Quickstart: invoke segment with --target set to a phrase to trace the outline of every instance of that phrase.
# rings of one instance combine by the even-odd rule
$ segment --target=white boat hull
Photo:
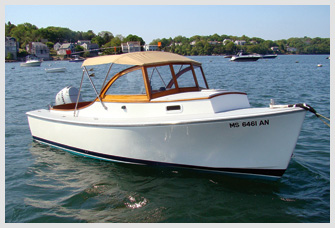
[[[305,115],[305,111],[299,108],[277,111],[265,108],[263,112],[255,112],[247,117],[239,110],[223,113],[192,120],[188,118],[175,122],[170,120],[158,122],[147,120],[139,121],[135,124],[120,121],[112,123],[104,122],[98,119],[94,122],[76,117],[66,120],[59,118],[47,118],[42,113],[49,110],[39,110],[27,113],[32,136],[36,141],[66,150],[73,153],[89,157],[106,160],[136,164],[172,166],[212,171],[258,175],[277,178],[283,175],[288,165],[297,141]]]
[[[20,66],[23,67],[37,67],[41,66],[41,63],[43,62],[39,61],[30,61],[32,62],[21,63]]]
[[[65,72],[66,70],[66,68],[64,67],[62,68],[52,68],[46,69],[44,70],[48,73],[52,73]]]

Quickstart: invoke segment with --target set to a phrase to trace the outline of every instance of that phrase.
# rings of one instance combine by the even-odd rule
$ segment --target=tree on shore
[[[314,38],[305,37],[301,38],[292,38],[273,41],[255,37],[251,38],[243,34],[241,37],[230,35],[220,35],[216,33],[215,34],[206,36],[195,35],[189,38],[181,35],[171,38],[158,38],[149,43],[156,46],[161,41],[161,50],[177,53],[183,55],[220,55],[224,54],[228,55],[235,54],[241,50],[249,53],[268,54],[266,53],[291,54],[330,54],[330,38],[322,38],[318,37]],[[112,32],[106,31],[100,31],[97,36],[91,29],[86,32],[78,31],[73,31],[68,28],[50,26],[46,28],[37,28],[37,26],[27,23],[15,25],[8,22],[5,26],[5,37],[14,37],[19,43],[21,48],[25,48],[29,42],[39,41],[47,39],[49,47],[56,42],[75,42],[78,40],[88,40],[99,45],[102,49],[104,54],[121,53],[120,47],[122,42],[135,41],[139,41],[142,46],[145,44],[144,40],[140,37],[136,35],[130,34],[126,37],[119,35],[114,36]],[[244,45],[237,45],[232,41],[243,40],[247,43]],[[289,48],[295,48],[296,52],[291,52]],[[223,42],[226,38],[227,42]],[[273,51],[274,47],[276,51]]]

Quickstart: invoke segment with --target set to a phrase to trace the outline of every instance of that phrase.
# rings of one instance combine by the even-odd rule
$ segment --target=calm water
[[[40,68],[23,68],[17,63],[6,63],[5,86],[5,222],[140,222],[330,222],[330,129],[311,113],[307,113],[293,157],[283,177],[277,181],[269,181],[190,171],[164,168],[143,167],[105,162],[76,156],[69,153],[33,142],[30,133],[25,112],[45,107],[53,101],[58,91],[70,84],[79,88],[81,76],[81,63],[63,62],[44,62]],[[281,56],[275,59],[265,60],[249,63],[236,63],[222,57],[191,57],[202,63],[211,88],[222,88],[247,92],[252,106],[257,107],[268,106],[271,98],[275,99],[276,103],[308,103],[320,113],[329,117],[330,113],[330,63],[325,55],[320,56]],[[47,74],[43,69],[50,67],[67,67],[67,73]],[[95,80],[99,89],[105,75],[99,75],[101,68],[95,68],[96,76]],[[94,94],[86,77],[84,90],[90,94],[86,99]],[[323,63],[323,67],[316,66]]]

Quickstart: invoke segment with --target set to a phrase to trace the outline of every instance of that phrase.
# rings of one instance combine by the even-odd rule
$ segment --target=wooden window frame
[[[122,102],[137,103],[150,102],[150,100],[160,97],[168,95],[173,94],[184,92],[200,91],[201,89],[199,86],[193,63],[186,63],[175,62],[167,64],[159,64],[140,66],[133,66],[122,71],[113,76],[108,82],[103,89],[100,94],[100,96],[103,102]],[[131,95],[124,94],[120,95],[112,94],[105,94],[114,82],[124,75],[133,71],[139,70],[141,69],[144,82],[145,89],[147,94],[129,94]],[[175,88],[163,91],[153,93],[150,86],[149,78],[147,68],[154,67],[159,67],[162,66],[169,66],[172,75],[172,79],[175,86]],[[180,88],[178,84],[178,78],[175,73],[173,65],[188,65],[191,69],[191,70],[195,84],[195,87],[186,87]],[[194,65],[200,67],[201,73],[207,88],[209,88],[201,65]]]

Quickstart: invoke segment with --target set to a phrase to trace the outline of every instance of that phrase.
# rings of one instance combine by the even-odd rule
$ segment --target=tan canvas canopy
[[[141,66],[154,64],[177,63],[175,62],[188,63],[192,63],[197,65],[201,65],[201,63],[180,55],[172,53],[167,52],[153,51],[147,51],[143,52],[136,52],[117,55],[112,55],[95,57],[87,59],[83,62],[82,67],[87,66],[105,64],[112,63],[130,65],[136,65]]]

